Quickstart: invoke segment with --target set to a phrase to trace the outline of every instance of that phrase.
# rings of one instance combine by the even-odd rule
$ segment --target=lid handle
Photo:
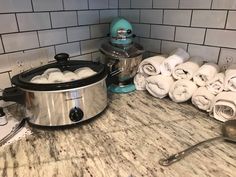
[[[70,54],[64,53],[60,53],[56,55],[53,57],[57,60],[56,61],[60,63],[68,61],[69,55]]]

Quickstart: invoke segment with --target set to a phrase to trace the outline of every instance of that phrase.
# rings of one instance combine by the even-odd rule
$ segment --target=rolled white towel
[[[186,79],[190,80],[192,79],[195,72],[200,68],[203,63],[203,59],[199,57],[193,57],[191,58],[190,59],[190,60],[184,63],[177,65],[174,69],[172,73],[172,75],[174,78],[179,80],[180,79]]]
[[[224,87],[224,82],[225,74],[223,73],[217,73],[215,77],[206,83],[206,87],[212,94],[216,95],[221,92],[223,91]]]
[[[224,89],[227,91],[236,91],[236,64],[232,64],[225,72],[225,76]]]
[[[205,63],[204,65],[200,67],[198,71],[194,74],[193,79],[195,83],[199,86],[205,86],[207,82],[214,78],[217,73],[218,73],[220,69],[218,65],[214,63]]]
[[[138,72],[143,73],[150,76],[154,75],[158,75],[160,72],[160,66],[162,62],[166,59],[164,56],[160,55],[156,56],[155,56],[144,59],[140,64],[138,70]]]
[[[161,73],[163,75],[169,76],[173,73],[172,72],[177,65],[183,63],[188,60],[190,56],[189,55],[186,51],[181,48],[177,48],[177,49],[173,51],[167,59],[163,61],[160,67]]]
[[[169,93],[169,97],[175,102],[183,102],[188,100],[192,97],[193,93],[197,90],[197,87],[195,83],[191,81],[184,79],[180,79],[182,80],[176,80],[178,81],[174,82],[170,89]]]
[[[146,79],[146,88],[149,93],[155,97],[159,98],[163,98],[168,95],[169,90],[171,86],[174,82],[174,80],[172,76],[157,75],[155,76],[151,76]]]
[[[220,121],[226,122],[227,120],[236,119],[236,92],[221,92],[215,97],[212,104],[210,116],[211,116]]]
[[[207,89],[206,87],[199,87],[194,93],[191,100],[193,104],[194,105],[198,108],[202,110],[207,111],[209,112],[212,104],[212,102],[215,96],[208,90]]]
[[[146,90],[146,79],[148,76],[144,74],[140,73],[137,73],[134,78],[134,83],[136,90]]]

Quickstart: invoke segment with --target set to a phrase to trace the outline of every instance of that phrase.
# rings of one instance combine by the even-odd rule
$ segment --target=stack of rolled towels
[[[196,56],[190,56],[183,48],[176,48],[169,56],[163,55],[158,55],[145,59],[140,63],[138,71],[134,79],[136,90],[146,90],[155,97],[161,99],[167,96],[169,96],[172,101],[179,103],[191,100],[192,104],[201,110],[209,112],[209,115],[220,121],[226,121],[230,119],[236,119],[236,64],[231,65],[225,72],[221,72],[219,66],[212,62],[206,62],[203,58]]]

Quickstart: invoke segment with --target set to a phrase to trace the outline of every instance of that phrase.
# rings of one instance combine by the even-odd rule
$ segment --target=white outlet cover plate
[[[233,63],[236,63],[236,50],[232,49],[226,49],[223,48],[222,47],[221,52],[218,64],[220,67],[223,72],[227,67]]]

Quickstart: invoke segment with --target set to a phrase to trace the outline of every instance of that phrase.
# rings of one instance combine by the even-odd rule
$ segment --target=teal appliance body
[[[133,83],[133,79],[137,72],[138,68],[143,56],[144,50],[142,46],[134,41],[135,36],[133,32],[133,28],[130,22],[123,18],[119,17],[114,19],[111,23],[110,28],[109,40],[102,44],[100,48],[102,55],[102,61],[107,65],[109,69],[108,82],[108,90],[114,93],[128,93],[134,91],[135,87]]]

